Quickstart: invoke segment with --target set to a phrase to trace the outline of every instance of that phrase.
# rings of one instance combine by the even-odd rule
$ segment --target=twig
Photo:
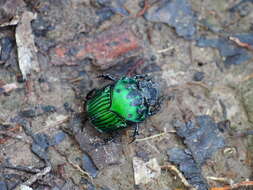
[[[35,132],[36,133],[40,133],[50,128],[52,128],[60,125],[68,121],[69,120],[69,116],[63,115],[57,115],[56,118],[56,120],[52,121],[51,120],[47,122],[46,126],[43,127],[43,129],[41,129]]]
[[[239,38],[234,37],[230,36],[229,39],[230,40],[234,42],[239,46],[250,50],[251,51],[253,51],[253,47],[249,44],[244,42],[241,42]]]
[[[0,135],[6,136],[4,137],[6,138],[1,138],[0,140],[0,144],[3,144],[10,139],[10,138],[19,140],[27,144],[28,144],[32,143],[30,141],[19,136],[14,133],[15,132],[20,131],[20,125],[17,125],[4,131],[0,131]]]
[[[207,179],[220,182],[224,182],[228,184],[231,184],[231,179],[220,177],[207,176]]]
[[[21,18],[17,15],[15,16],[13,16],[10,21],[5,22],[1,24],[0,23],[0,27],[13,26],[17,25],[20,19]]]
[[[51,171],[51,166],[48,166],[46,167],[38,173],[30,177],[28,180],[21,184],[17,186],[14,190],[20,190],[20,186],[25,185],[25,186],[29,186],[31,185],[38,180],[38,179],[47,174]]]
[[[183,184],[191,190],[197,190],[193,187],[192,186],[192,185],[188,183],[188,182],[181,172],[178,170],[176,166],[169,164],[165,165],[160,167],[162,168],[160,169],[165,170],[170,170],[176,173],[177,175],[180,179]]]
[[[5,139],[6,141],[10,138],[19,140],[27,144],[31,144],[31,142],[30,141],[23,138],[19,136],[18,136],[15,134],[11,132],[7,131],[0,131],[0,135],[3,135],[9,138]],[[2,143],[0,142],[0,144],[4,144]]]
[[[75,78],[69,79],[69,82],[72,83],[78,82],[84,79],[84,77],[79,77]]]
[[[36,173],[39,173],[40,171],[39,169],[26,167],[24,166],[15,166],[8,164],[3,164],[5,165],[0,165],[0,167],[7,168],[7,169],[11,169],[15,170],[29,173],[34,173],[32,174]]]
[[[164,53],[173,49],[173,47],[169,47],[169,43],[168,46],[168,48],[157,50],[157,53]]]
[[[201,82],[195,82],[191,81],[193,82],[187,82],[186,85],[194,85],[199,86],[203,88],[209,92],[211,91],[208,86]]]
[[[8,93],[18,88],[18,87],[16,83],[8,83],[10,84],[6,84],[0,88],[0,94],[3,93]]]
[[[217,187],[211,188],[211,190],[230,190],[235,189],[241,187],[253,186],[253,181],[244,181],[236,184],[230,185],[232,186]]]
[[[245,81],[249,80],[253,78],[253,73],[249,74],[251,75],[248,75],[242,79],[242,82]]]
[[[79,165],[75,164],[71,161],[68,159],[69,164],[74,168],[78,170],[82,175],[87,176],[91,179],[89,180],[92,180],[92,178],[89,173],[84,171]]]
[[[140,139],[136,139],[135,142],[140,142],[152,139],[163,136],[167,134],[166,132],[162,132],[162,133],[151,136],[144,138]]]
[[[92,181],[93,178],[88,174],[90,173],[85,172],[79,165],[75,164],[62,152],[56,147],[53,147],[55,151],[63,157],[64,157],[68,164],[70,164],[74,169],[78,170],[81,174],[86,176],[89,177],[90,180]]]

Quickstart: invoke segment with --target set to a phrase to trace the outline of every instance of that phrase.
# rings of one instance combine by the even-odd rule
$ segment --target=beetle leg
[[[159,96],[157,103],[154,108],[153,110],[149,110],[148,113],[149,116],[155,115],[156,113],[160,111],[162,102],[164,101],[164,97],[162,95],[160,98]]]
[[[91,90],[86,96],[86,100],[90,99],[94,96],[95,92],[97,89],[95,88]]]
[[[131,142],[129,144],[133,143],[136,139],[136,136],[139,135],[139,125],[137,122],[134,128],[133,138]]]
[[[113,131],[115,132],[110,133],[110,137],[105,139],[104,140],[104,145],[114,142],[115,142],[117,137],[121,135],[120,134],[118,131]]]
[[[134,79],[144,79],[148,81],[151,80],[151,77],[146,74],[140,74],[142,75],[138,75],[134,76]]]
[[[109,74],[103,74],[96,76],[99,78],[108,79],[106,80],[116,81],[117,79],[113,76]]]

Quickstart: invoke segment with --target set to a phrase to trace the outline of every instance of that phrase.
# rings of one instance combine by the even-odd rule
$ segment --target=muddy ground
[[[9,20],[15,15],[20,15],[27,10],[38,15],[32,23],[32,33],[37,50],[36,55],[39,65],[39,70],[30,72],[25,81],[20,70],[18,51],[15,39],[16,25],[0,27],[0,38],[10,37],[12,45],[7,58],[0,62],[0,131],[0,181],[3,188],[13,189],[47,166],[51,167],[50,171],[28,186],[37,190],[56,189],[69,189],[130,190],[135,189],[156,190],[187,189],[175,172],[165,169],[170,162],[167,151],[175,147],[186,148],[183,139],[179,137],[174,128],[173,121],[183,121],[190,120],[197,116],[208,115],[217,123],[228,119],[231,123],[220,134],[225,140],[225,145],[214,152],[201,168],[202,175],[209,187],[220,187],[252,179],[253,138],[244,131],[253,130],[253,74],[252,54],[253,40],[242,43],[231,41],[228,37],[240,34],[253,35],[253,1],[219,0],[197,0],[187,1],[193,13],[195,31],[193,35],[182,35],[177,27],[167,23],[149,20],[147,16],[159,2],[147,1],[151,6],[144,17],[141,11],[145,1],[137,0],[126,1],[124,6],[112,3],[109,7],[121,7],[119,12],[105,12],[106,16],[98,16],[102,6],[97,1],[81,0],[19,0],[8,1],[1,0],[0,5],[0,24]],[[108,135],[97,132],[85,119],[84,101],[87,94],[92,88],[100,88],[109,82],[96,77],[106,73],[120,77],[125,75],[148,74],[159,84],[161,93],[165,97],[160,111],[140,124],[140,134],[135,142],[129,144],[133,131],[131,127],[121,130],[119,135],[111,142],[104,144],[104,140]],[[99,50],[89,50],[98,56],[93,57],[84,53],[78,59],[73,46],[87,51],[86,39],[92,44],[97,39],[101,40],[100,35],[105,35],[111,30],[115,31],[109,35],[113,40],[122,27],[129,38],[133,35],[138,47],[132,47],[130,54],[126,48],[124,54],[109,59],[99,57]],[[146,163],[154,158],[158,165],[150,172],[157,173],[150,179],[143,179],[141,184],[136,184],[133,163],[137,158]],[[222,50],[216,47],[198,44],[200,36],[218,39],[226,39],[239,54],[223,55]],[[45,138],[40,137],[38,141],[46,144],[40,155],[30,148],[36,144],[36,134],[45,134]],[[10,165],[27,167],[39,170],[29,171],[10,169]],[[17,84],[14,89],[7,92],[5,84]],[[85,155],[89,155],[88,169],[83,165]],[[240,53],[243,61],[233,61],[237,59]],[[49,139],[55,143],[48,144]],[[250,59],[244,60],[247,54]],[[2,52],[4,47],[2,42],[1,46]]]

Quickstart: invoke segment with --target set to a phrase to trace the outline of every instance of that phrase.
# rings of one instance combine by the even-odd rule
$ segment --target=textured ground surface
[[[0,92],[0,157],[1,167],[7,160],[12,164],[41,169],[45,167],[45,161],[51,163],[52,171],[30,186],[34,189],[71,189],[128,190],[137,189],[153,190],[157,189],[166,190],[179,188],[186,189],[176,174],[163,169],[159,175],[146,184],[135,185],[133,163],[136,156],[146,163],[154,158],[161,167],[169,163],[167,151],[172,148],[185,148],[183,141],[175,132],[173,121],[185,122],[197,116],[208,115],[217,123],[228,119],[232,125],[222,132],[226,145],[213,154],[202,166],[202,176],[211,187],[224,186],[231,180],[236,183],[252,178],[253,137],[240,135],[242,131],[253,129],[253,66],[252,62],[253,32],[253,1],[219,0],[198,0],[190,1],[184,6],[188,27],[175,24],[173,20],[167,20],[168,16],[151,18],[157,4],[153,5],[145,16],[135,16],[141,9],[143,2],[136,0],[125,1],[124,10],[120,4],[112,3],[110,11],[93,1],[85,0],[52,0],[22,1],[12,0],[12,6],[1,8],[6,2],[0,3],[0,22],[9,16],[27,10],[37,13],[37,18],[32,25],[35,44],[38,49],[37,55],[40,71],[32,73],[28,81],[23,82],[18,64],[17,47],[15,43],[15,26],[0,27],[0,38],[9,37],[12,44],[10,53],[1,40],[1,51],[7,51],[1,55],[0,68],[0,89],[6,84],[16,83],[17,88],[7,93]],[[158,82],[165,99],[161,111],[140,125],[140,134],[134,143],[128,145],[133,131],[129,128],[120,132],[121,135],[106,145],[101,144],[106,135],[101,135],[87,122],[83,122],[84,114],[83,105],[86,94],[92,89],[100,87],[108,83],[96,77],[103,72],[118,75],[149,73]],[[131,46],[123,44],[116,47],[121,47],[120,52],[127,52],[128,48],[135,50],[122,56],[110,52],[104,59],[93,47],[109,48],[103,40],[103,32],[112,27],[127,27],[125,35],[131,43],[134,37],[138,44]],[[34,174],[0,167],[0,181],[7,183],[10,189],[24,181]],[[247,33],[247,47],[235,43],[227,37]],[[97,176],[92,179],[75,166],[83,164],[84,153],[89,155],[86,170]],[[89,53],[95,53],[96,62],[88,55],[79,53],[84,49]],[[31,144],[36,151],[47,157],[43,160],[31,151]],[[108,61],[111,67],[106,70],[98,66],[105,63],[101,61]],[[219,182],[209,177],[226,178],[225,182]],[[184,23],[179,13],[171,13],[173,15]],[[89,158],[96,164],[98,171],[92,167]],[[111,35],[113,40],[115,33],[105,33],[106,39]],[[207,42],[199,37],[215,40]],[[46,134],[46,137],[35,136],[40,133]],[[29,130],[25,131],[20,125],[25,125]],[[65,131],[65,136],[59,132]],[[189,13],[189,6],[193,7]],[[10,57],[4,57],[7,53]]]

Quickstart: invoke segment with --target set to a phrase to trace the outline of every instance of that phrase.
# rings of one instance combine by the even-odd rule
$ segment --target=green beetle
[[[160,107],[160,99],[158,90],[156,84],[146,75],[139,75],[132,77],[123,77],[118,80],[109,75],[101,75],[101,77],[112,80],[114,82],[100,89],[94,89],[88,93],[86,100],[86,111],[91,124],[93,124],[98,131],[103,132],[112,132],[126,127],[132,124],[135,124],[134,137],[138,134],[138,123],[142,122],[148,117],[155,114],[159,111]]]

